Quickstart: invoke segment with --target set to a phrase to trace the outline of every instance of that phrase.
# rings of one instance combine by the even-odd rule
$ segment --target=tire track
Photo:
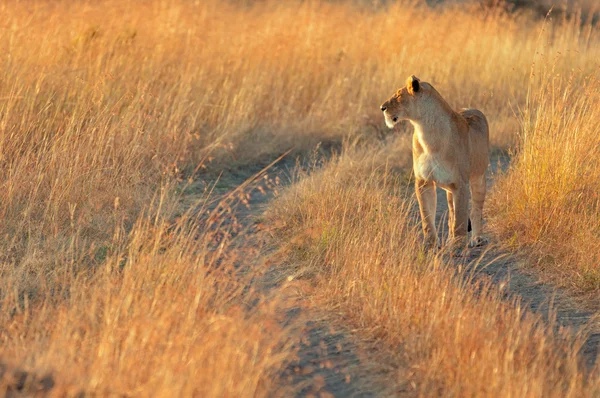
[[[293,178],[293,172],[298,165],[294,159],[283,158],[271,164],[260,163],[228,171],[221,176],[222,184],[216,188],[216,197],[210,211],[220,204],[220,198],[230,197],[233,191],[242,199],[242,203],[232,206],[231,223],[236,223],[241,239],[237,240],[236,249],[246,253],[257,253],[254,258],[246,258],[253,266],[266,271],[257,283],[257,287],[263,291],[267,299],[281,303],[278,310],[282,315],[284,327],[289,327],[294,333],[296,357],[281,373],[282,391],[273,391],[271,395],[275,397],[282,396],[290,392],[285,387],[291,387],[296,396],[345,397],[374,397],[383,389],[370,380],[372,373],[357,355],[357,347],[353,342],[348,331],[339,328],[335,331],[324,318],[319,310],[309,306],[300,289],[296,288],[294,283],[289,283],[285,267],[281,267],[276,264],[267,265],[270,256],[265,228],[260,221],[270,202],[278,196],[279,191],[291,185]],[[206,185],[190,188],[186,198],[188,206],[198,201],[199,193],[204,192]],[[244,183],[246,189],[237,191]]]

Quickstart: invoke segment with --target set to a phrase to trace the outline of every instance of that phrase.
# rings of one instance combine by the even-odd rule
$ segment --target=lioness
[[[471,247],[483,245],[488,241],[482,237],[482,213],[486,192],[486,171],[489,161],[489,130],[486,118],[481,111],[474,109],[464,109],[456,113],[429,83],[422,82],[414,75],[407,79],[406,87],[401,88],[387,101],[381,105],[387,127],[392,128],[401,120],[409,120],[414,127],[413,142],[413,165],[416,191],[421,215],[426,247],[440,247],[435,225],[436,205],[436,185],[444,189],[447,193],[449,216],[448,222],[450,234],[449,238],[457,251],[465,247],[469,217],[468,216],[469,186],[472,198],[472,205],[470,217],[472,225],[472,237],[469,243]]]

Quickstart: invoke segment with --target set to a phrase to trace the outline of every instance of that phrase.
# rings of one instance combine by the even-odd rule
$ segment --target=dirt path
[[[268,259],[268,248],[264,248],[264,233],[260,219],[270,203],[280,192],[292,183],[293,171],[297,165],[293,158],[285,157],[273,164],[263,163],[224,172],[214,189],[212,210],[218,205],[219,199],[233,195],[245,197],[245,203],[238,202],[233,208],[231,220],[239,225],[238,229],[246,232],[247,236],[236,243],[238,249],[254,254],[257,250],[245,250],[240,245],[263,247],[255,258],[246,259],[265,269],[269,269],[260,284],[266,295],[279,295],[272,300],[283,303],[279,310],[295,335],[297,358],[283,371],[281,376],[284,384],[291,386],[297,391],[297,396],[346,397],[372,397],[382,390],[370,382],[371,374],[366,365],[362,363],[348,331],[341,329],[333,330],[319,311],[309,307],[293,284],[287,283],[280,267],[267,267],[264,262]],[[205,189],[201,184],[190,187],[184,200],[191,206]],[[279,391],[274,391],[272,396],[280,396]],[[287,299],[281,300],[282,293]],[[243,183],[244,189],[238,189]]]
[[[546,322],[554,323],[557,328],[560,326],[572,328],[576,332],[583,330],[588,332],[581,354],[587,364],[591,366],[595,363],[600,344],[600,326],[594,318],[594,313],[583,309],[572,296],[563,290],[541,282],[532,272],[528,272],[525,262],[515,255],[499,247],[494,247],[492,240],[492,245],[477,266],[476,273],[478,277],[490,278],[494,284],[499,285],[503,284],[507,297],[518,297],[524,307],[535,313],[542,315]],[[447,203],[445,191],[438,189],[437,196],[437,224],[440,228],[441,239],[448,235],[447,218]],[[488,176],[488,193],[493,185],[494,177],[498,172],[507,170],[509,159],[501,156],[493,156],[491,164],[491,172]],[[482,254],[482,250],[472,250],[469,258],[457,259],[456,262],[472,268],[477,264],[476,260]],[[550,319],[551,309],[555,311],[556,319]]]

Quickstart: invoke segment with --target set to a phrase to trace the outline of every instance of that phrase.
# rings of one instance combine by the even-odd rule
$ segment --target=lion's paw
[[[481,247],[486,245],[490,242],[489,241],[488,239],[484,237],[478,236],[479,237],[474,237],[474,238],[470,240],[469,245],[470,248]]]
[[[426,239],[423,243],[423,247],[425,251],[433,251],[435,252],[442,248],[439,239],[438,240]]]

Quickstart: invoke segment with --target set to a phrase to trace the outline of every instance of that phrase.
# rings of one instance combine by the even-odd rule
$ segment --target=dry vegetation
[[[556,73],[550,61],[546,60],[539,77],[533,78],[527,105],[523,111],[523,127],[519,142],[518,153],[508,174],[498,182],[490,206],[491,221],[495,230],[512,248],[522,249],[544,274],[560,284],[582,292],[593,292],[596,296],[600,290],[600,197],[600,171],[597,160],[600,156],[600,138],[598,127],[600,120],[600,84],[596,74],[587,75],[577,74],[564,75]]]
[[[159,215],[140,218],[127,237],[128,247],[110,254],[98,270],[57,272],[54,290],[44,286],[39,293],[44,298],[23,299],[17,296],[18,284],[2,302],[3,307],[15,310],[2,313],[2,357],[9,370],[3,382],[14,389],[14,369],[24,369],[38,380],[48,372],[54,380],[53,394],[72,396],[80,392],[105,396],[125,395],[158,396],[262,396],[283,389],[277,382],[283,366],[293,355],[289,334],[276,314],[277,300],[248,288],[254,275],[240,268],[241,259],[253,258],[254,250],[233,249],[219,226],[225,220],[213,211],[211,224],[200,232],[193,212],[172,224],[165,223]],[[32,378],[29,392],[40,388]]]
[[[263,304],[262,295],[248,288],[252,277],[240,263],[239,245],[232,249],[221,211],[201,220],[182,218],[174,225],[180,180],[202,165],[216,146],[236,154],[218,138],[225,132],[247,131],[242,115],[233,123],[223,110],[232,99],[216,95],[216,89],[227,86],[228,75],[221,72],[227,60],[218,58],[220,43],[208,48],[214,24],[222,24],[226,15],[211,14],[218,6],[152,2],[134,5],[108,1],[74,5],[70,2],[2,3],[0,30],[2,81],[0,88],[1,206],[2,224],[0,298],[0,363],[40,375],[50,372],[57,383],[56,391],[127,395],[199,396],[260,396],[275,389],[280,368],[291,356],[288,333],[279,326],[273,307]],[[196,207],[201,209],[205,200],[199,196]],[[11,385],[11,370],[3,381]],[[246,260],[255,254],[242,253]]]
[[[457,272],[455,264],[445,262],[444,256],[436,257],[423,253],[418,229],[414,221],[417,213],[407,194],[407,185],[390,172],[386,153],[375,148],[350,152],[332,161],[324,170],[302,180],[272,207],[270,218],[279,229],[277,234],[293,275],[300,277],[313,276],[314,285],[310,292],[313,298],[334,308],[382,358],[388,358],[392,370],[387,379],[400,391],[416,391],[423,396],[556,396],[571,397],[596,396],[600,391],[600,379],[588,373],[577,357],[579,343],[567,332],[555,333],[536,318],[523,314],[518,305],[502,300],[502,292],[483,282],[475,288],[469,283],[469,273]]]
[[[0,226],[4,238],[0,243],[0,362],[40,374],[52,372],[61,390],[140,395],[260,396],[279,388],[276,375],[292,355],[289,331],[280,328],[274,304],[266,305],[262,293],[247,288],[254,276],[246,271],[256,253],[239,253],[243,245],[230,243],[223,219],[180,217],[179,194],[183,182],[199,174],[209,183],[222,170],[265,161],[292,147],[300,153],[320,141],[340,141],[347,136],[370,140],[384,129],[378,106],[411,72],[430,82],[456,106],[478,106],[490,116],[493,145],[503,149],[522,139],[523,160],[536,125],[584,127],[575,117],[594,116],[595,95],[581,96],[582,78],[596,71],[598,31],[573,19],[550,23],[540,37],[541,20],[466,6],[430,12],[424,7],[396,3],[378,7],[347,2],[305,1],[300,2],[160,1],[125,2],[109,0],[81,2],[40,1],[0,3],[0,69]],[[352,229],[320,244],[340,258],[365,255],[361,262],[342,270],[338,265],[325,271],[346,276],[320,293],[329,299],[355,277],[364,284],[358,298],[343,294],[346,311],[372,301],[364,287],[385,283],[371,248],[379,247],[391,256],[384,261],[400,261],[412,279],[430,274],[429,290],[447,288],[449,302],[431,301],[431,308],[448,308],[448,318],[411,319],[402,335],[387,333],[401,314],[419,313],[419,295],[388,284],[389,308],[372,307],[368,320],[381,322],[379,329],[364,329],[369,336],[412,346],[405,358],[420,377],[424,391],[441,386],[455,393],[474,391],[490,374],[512,375],[535,395],[556,386],[557,391],[577,393],[584,385],[572,351],[528,318],[523,319],[491,291],[476,299],[441,263],[417,256],[412,240],[395,244],[392,235],[408,236],[408,225],[396,215],[392,224],[377,216],[363,245],[339,246],[360,232]],[[341,160],[338,168],[353,162],[360,168],[348,187],[339,187],[331,171],[323,173],[323,197],[308,195],[316,207],[302,216],[314,221],[318,236],[336,195],[349,198],[343,208],[354,209],[358,202],[351,196],[362,191],[366,210],[389,198],[390,186],[380,187],[390,176],[373,171],[369,156]],[[551,78],[556,90],[563,86],[568,96],[549,95],[545,85],[528,97],[531,60],[542,42],[548,55],[559,53],[553,71],[573,78]],[[486,350],[488,363],[442,347],[426,336],[440,336],[463,315],[466,319],[459,343],[474,330],[489,337],[464,349],[478,353]],[[529,118],[521,138],[514,112],[519,109],[539,110],[541,117]],[[578,181],[593,181],[592,168],[581,167],[581,178],[565,181],[566,186],[594,190]],[[563,101],[576,103],[563,120],[542,116],[550,108],[555,116]],[[407,205],[399,198],[387,202],[381,209],[405,211]],[[480,375],[472,390],[465,388],[466,368]],[[531,346],[511,342],[511,332],[526,336]],[[411,341],[405,331],[422,331],[424,339]],[[541,361],[561,362],[565,367],[548,370]],[[308,247],[309,256],[320,261],[328,257]],[[334,218],[338,228],[362,226]],[[401,274],[388,266],[386,272],[403,284]],[[592,139],[592,127],[574,144]],[[514,381],[506,392],[524,393]],[[586,202],[586,217],[593,218],[591,202]],[[410,297],[404,307],[395,307],[401,297]],[[584,90],[595,93],[591,79]],[[531,365],[526,355],[538,355]],[[206,210],[200,197],[196,207]],[[529,167],[524,159],[517,167]]]

